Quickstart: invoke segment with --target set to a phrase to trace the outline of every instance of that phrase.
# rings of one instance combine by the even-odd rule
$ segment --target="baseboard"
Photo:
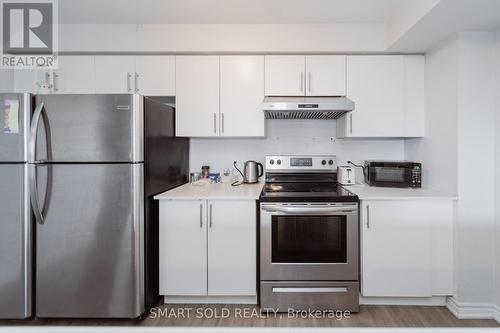
[[[499,324],[500,322],[500,306],[495,306],[495,316],[494,314],[495,319]]]
[[[446,306],[446,296],[422,297],[368,297],[360,296],[360,305],[398,305],[427,306]]]
[[[164,303],[167,304],[257,304],[257,296],[164,296]]]
[[[500,323],[500,307],[493,304],[479,303],[462,303],[458,302],[454,297],[449,297],[446,302],[446,306],[450,312],[455,315],[458,319],[494,319]]]

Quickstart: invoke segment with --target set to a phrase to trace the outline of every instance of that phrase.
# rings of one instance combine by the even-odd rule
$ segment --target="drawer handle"
[[[273,293],[345,293],[349,290],[345,287],[273,287],[272,289]]]

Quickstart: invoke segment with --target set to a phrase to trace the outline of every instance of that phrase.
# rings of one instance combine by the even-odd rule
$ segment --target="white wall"
[[[493,304],[494,266],[494,220],[495,204],[494,200],[495,190],[495,164],[494,152],[495,120],[493,78],[493,57],[494,33],[460,33],[459,38],[459,48],[458,139],[458,194],[459,198],[457,211],[458,281],[458,301]],[[477,172],[480,165],[481,172]]]
[[[407,159],[422,160],[428,185],[439,190],[454,189],[458,197],[455,222],[455,256],[456,300],[459,304],[494,304],[495,268],[494,246],[495,192],[495,121],[493,72],[494,66],[494,33],[461,33],[456,37],[426,54],[426,138],[409,140],[405,144]]]
[[[385,24],[360,23],[353,24],[343,23],[341,24],[212,24],[130,25],[94,24],[64,25],[59,25],[59,47],[61,52],[281,52],[373,52],[386,50],[386,33]]]
[[[458,70],[457,64],[458,58],[458,42],[455,38],[444,43],[426,54],[425,75],[425,122],[426,136],[422,139],[409,139],[405,141],[405,151],[406,159],[422,162],[423,166],[423,178],[424,186],[452,194],[457,194],[457,161],[458,157],[457,136],[457,114],[458,92],[457,80]]]
[[[266,120],[266,138],[238,139],[191,139],[190,163],[191,171],[199,171],[202,165],[210,165],[212,171],[220,171],[226,168],[232,168],[233,161],[238,160],[240,167],[243,161],[252,160],[263,162],[266,155],[279,154],[332,154],[337,155],[338,164],[342,165],[348,159],[361,164],[366,159],[404,159],[404,140],[372,140],[350,139],[336,139],[336,130],[335,121],[315,120]],[[358,170],[357,177],[358,181],[362,180],[362,171]]]
[[[500,29],[496,35],[495,66],[495,85],[496,93],[495,91],[496,100],[495,98],[496,120],[496,146],[495,153],[496,159],[495,164],[498,171],[500,168]],[[500,175],[495,175],[496,201],[496,234],[495,238],[496,254],[495,258],[496,266],[495,279],[496,283],[495,287],[496,291],[497,321],[500,321]]]

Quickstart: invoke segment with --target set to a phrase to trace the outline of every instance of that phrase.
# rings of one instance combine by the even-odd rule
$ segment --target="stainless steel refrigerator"
[[[156,202],[151,198],[156,194],[186,182],[188,170],[188,140],[174,137],[175,112],[166,100],[145,98],[139,95],[124,94],[120,95],[36,95],[33,101],[33,112],[27,139],[27,168],[24,179],[25,189],[29,194],[34,217],[34,265],[26,264],[27,269],[33,266],[34,284],[34,316],[41,318],[135,318],[141,316],[148,307],[155,305],[158,300],[158,220]]]
[[[32,218],[29,200],[27,152],[30,112],[32,99],[30,94],[0,94],[0,111],[3,115],[0,119],[0,270],[0,319],[24,319],[31,315],[32,291],[31,293],[32,277]]]

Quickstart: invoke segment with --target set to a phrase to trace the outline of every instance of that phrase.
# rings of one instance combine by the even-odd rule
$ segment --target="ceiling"
[[[387,23],[402,7],[420,0],[139,0],[59,0],[59,11],[60,23],[73,24],[274,24],[304,24],[369,22],[370,23]]]

